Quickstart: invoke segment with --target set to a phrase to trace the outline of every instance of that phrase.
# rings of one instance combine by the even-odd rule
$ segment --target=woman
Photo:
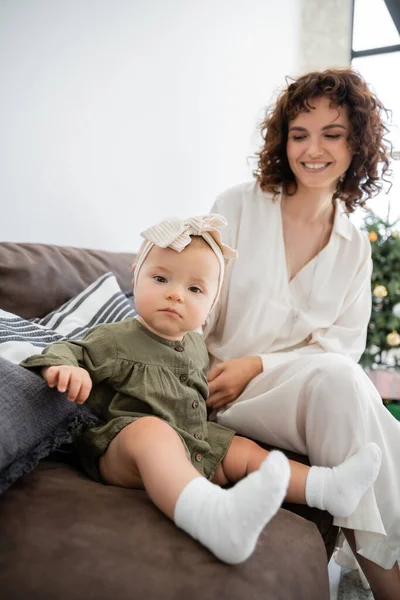
[[[386,129],[382,120],[383,107],[358,74],[348,69],[311,73],[299,78],[288,86],[262,124],[264,144],[260,152],[256,180],[230,189],[217,198],[211,211],[226,216],[229,225],[224,240],[239,251],[239,261],[228,269],[221,298],[205,327],[205,336],[211,358],[209,405],[219,423],[261,441],[308,455],[312,464],[326,466],[337,465],[369,441],[375,441],[383,452],[382,466],[376,483],[349,518],[334,520],[341,527],[366,576],[376,599],[400,598],[400,573],[396,562],[400,552],[400,425],[383,405],[378,392],[357,363],[365,347],[366,331],[371,309],[371,255],[369,241],[349,220],[348,215],[381,189],[377,169],[384,175],[388,168],[388,158],[384,136]]]

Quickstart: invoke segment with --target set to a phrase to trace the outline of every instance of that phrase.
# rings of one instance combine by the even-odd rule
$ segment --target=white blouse
[[[372,265],[370,244],[366,234],[358,230],[343,211],[341,203],[337,200],[333,228],[328,245],[289,281],[287,271],[282,225],[280,198],[273,202],[271,194],[262,192],[257,183],[249,182],[229,189],[216,199],[211,211],[225,216],[229,225],[223,233],[224,241],[238,251],[239,259],[228,263],[221,295],[204,328],[204,334],[213,364],[230,359],[254,355],[261,355],[264,369],[287,361],[289,351],[299,357],[305,353],[335,352],[347,355],[357,362],[365,348],[367,326],[371,312],[371,293],[370,282]]]

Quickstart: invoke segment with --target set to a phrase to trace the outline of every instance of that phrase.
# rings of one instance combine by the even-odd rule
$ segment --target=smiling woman
[[[400,575],[396,560],[400,551],[400,476],[397,465],[400,448],[400,424],[386,409],[370,380],[357,364],[365,348],[367,326],[371,312],[371,249],[367,237],[354,226],[347,216],[381,189],[380,175],[388,170],[388,157],[383,105],[354,70],[345,69],[309,73],[290,83],[267,114],[262,126],[263,145],[259,153],[256,180],[231,188],[217,198],[212,210],[226,217],[229,225],[224,240],[238,249],[239,260],[227,271],[219,302],[208,320],[204,334],[213,365],[209,374],[210,396],[208,401],[217,422],[255,439],[307,455],[313,465],[333,466],[354,453],[367,441],[378,443],[383,453],[382,467],[373,489],[364,495],[362,502],[350,517],[334,521],[341,526],[369,581],[376,600],[400,598]]]

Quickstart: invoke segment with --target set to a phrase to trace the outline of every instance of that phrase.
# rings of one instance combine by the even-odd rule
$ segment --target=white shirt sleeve
[[[369,255],[355,277],[345,300],[341,314],[333,325],[327,329],[318,329],[313,332],[310,344],[317,343],[324,351],[338,353],[346,355],[358,362],[365,349],[366,345],[367,328],[371,314],[371,281],[372,261]]]

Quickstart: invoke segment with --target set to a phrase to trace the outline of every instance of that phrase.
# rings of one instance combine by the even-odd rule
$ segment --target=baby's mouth
[[[181,315],[175,310],[171,308],[165,308],[167,309],[162,309],[161,312],[163,312],[167,314],[172,317],[177,318],[181,318]]]

